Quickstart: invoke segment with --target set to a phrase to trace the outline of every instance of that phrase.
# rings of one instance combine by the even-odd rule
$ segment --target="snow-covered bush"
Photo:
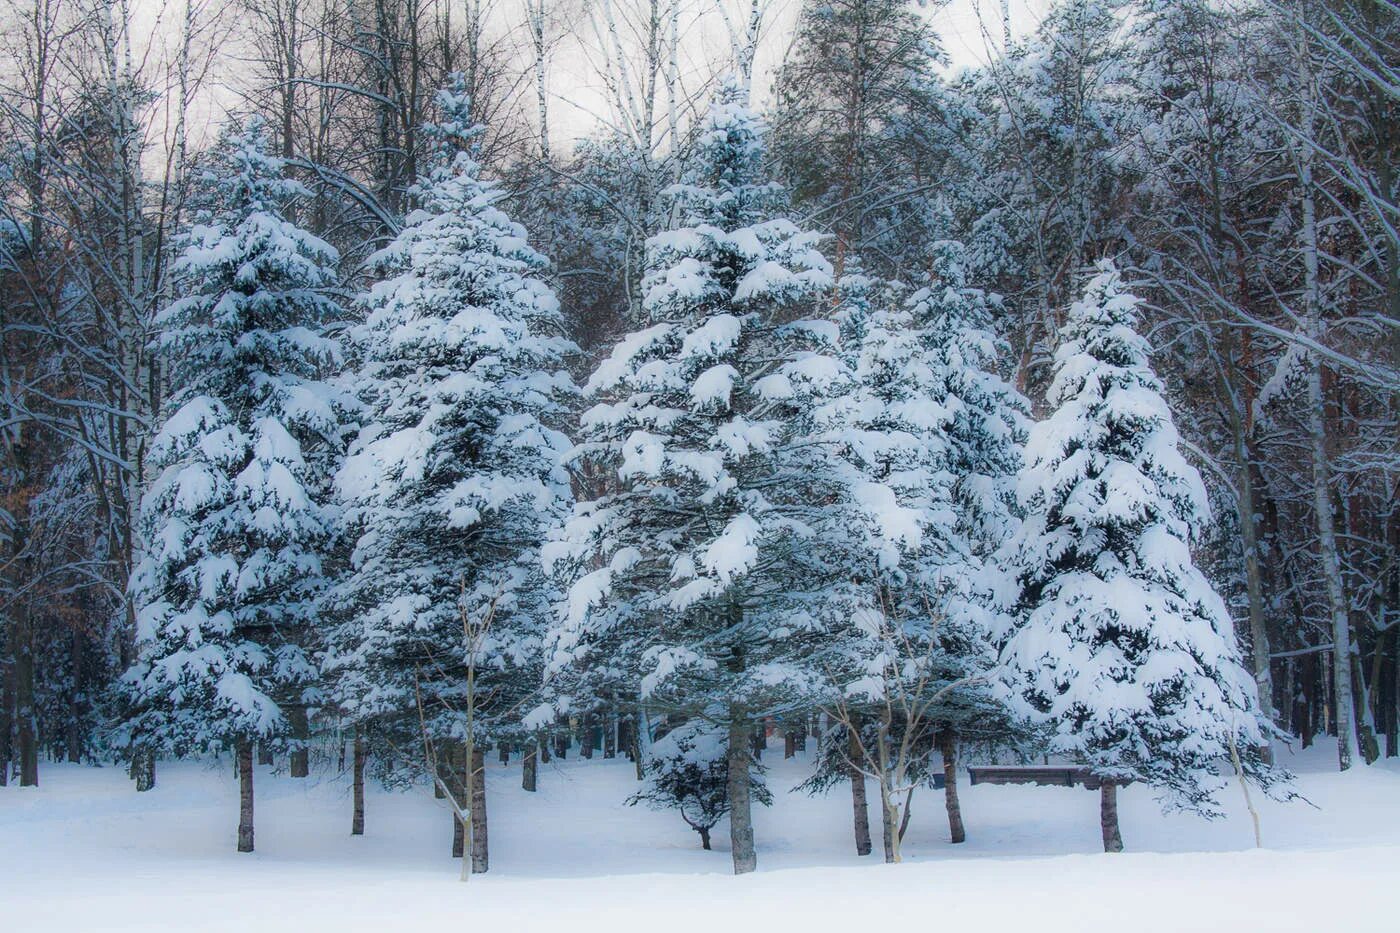
[[[629,804],[645,803],[655,809],[675,809],[687,824],[699,834],[704,850],[711,849],[710,831],[729,811],[727,748],[727,730],[702,719],[694,719],[672,729],[652,745],[645,767],[643,788],[627,800]],[[764,806],[772,804],[771,793],[761,778],[761,771],[755,762],[749,769],[750,796]]]

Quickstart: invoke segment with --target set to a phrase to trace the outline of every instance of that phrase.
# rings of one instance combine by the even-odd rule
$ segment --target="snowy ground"
[[[541,768],[539,794],[520,792],[518,764],[490,766],[492,871],[462,886],[449,852],[450,818],[429,793],[372,792],[367,803],[367,836],[351,838],[348,783],[333,773],[301,781],[258,773],[256,855],[235,854],[236,788],[230,765],[163,764],[156,791],[137,796],[120,769],[46,765],[41,789],[0,788],[0,917],[15,931],[277,931],[560,930],[866,930],[892,922],[977,933],[984,931],[1394,931],[1397,921],[1391,901],[1400,871],[1400,767],[1393,762],[1343,775],[1331,772],[1330,748],[1280,757],[1299,774],[1297,789],[1313,803],[1261,804],[1265,850],[1258,852],[1236,788],[1227,796],[1232,815],[1211,824],[1186,816],[1163,817],[1145,789],[1131,786],[1119,795],[1127,854],[1107,857],[1100,852],[1096,794],[1081,789],[982,786],[962,788],[969,842],[948,845],[941,793],[917,797],[903,865],[890,866],[852,854],[848,792],[815,799],[783,792],[807,774],[804,760],[782,762],[777,747],[767,756],[776,804],[756,817],[760,872],[732,878],[724,826],[716,828],[716,851],[706,853],[677,816],[622,805],[635,785],[627,761],[555,762]]]

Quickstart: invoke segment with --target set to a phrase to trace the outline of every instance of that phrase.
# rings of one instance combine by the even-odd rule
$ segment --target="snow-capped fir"
[[[1267,783],[1271,775],[1256,753],[1266,729],[1258,719],[1253,679],[1242,669],[1226,606],[1193,562],[1190,548],[1208,518],[1207,498],[1199,474],[1178,452],[1178,433],[1149,360],[1148,343],[1134,331],[1140,301],[1127,291],[1112,263],[1105,261],[1069,314],[1061,335],[1048,402],[1055,411],[1032,429],[1017,493],[1027,518],[1005,553],[1012,623],[1001,655],[1005,680],[1029,716],[1049,728],[1049,752],[1083,762],[1106,779],[1143,781],[1159,790],[1164,806],[1213,814],[1219,809],[1215,797],[1234,746],[1248,774]]]
[[[932,244],[932,281],[910,298],[914,319],[939,382],[934,391],[947,413],[943,433],[954,483],[952,494],[960,538],[970,559],[979,567],[969,567],[969,576],[981,577],[980,562],[1001,547],[1018,527],[1014,489],[1030,422],[1030,403],[1002,375],[1011,349],[992,330],[992,315],[1001,299],[968,284],[966,250],[958,240],[939,240]]]
[[[603,676],[647,705],[685,710],[689,715],[718,715],[729,732],[731,790],[747,787],[748,737],[756,720],[793,690],[802,673],[791,662],[794,641],[810,624],[815,595],[803,587],[811,571],[802,558],[819,498],[804,495],[815,448],[790,445],[788,425],[801,380],[834,377],[838,364],[818,350],[835,344],[835,325],[806,319],[831,284],[830,267],[817,248],[818,237],[786,220],[784,190],[764,176],[763,126],[745,104],[743,90],[732,81],[723,85],[699,133],[697,155],[685,181],[667,191],[684,220],[680,229],[655,235],[647,242],[646,328],[626,336],[590,379],[589,389],[603,399],[583,416],[575,459],[584,475],[596,476],[601,494],[579,505],[549,556],[556,570],[577,572],[553,638],[553,666]],[[736,840],[736,871],[752,868],[751,840]],[[734,801],[736,834],[747,828],[747,801]],[[729,701],[717,712],[711,704],[714,696]]]
[[[381,277],[359,298],[366,319],[353,330],[358,386],[365,404],[363,427],[336,479],[350,528],[357,537],[349,573],[335,596],[338,617],[324,663],[338,704],[354,722],[369,723],[383,735],[418,736],[420,708],[432,739],[465,738],[468,665],[476,667],[474,739],[480,745],[504,738],[518,722],[522,697],[538,685],[539,630],[548,608],[537,551],[547,528],[560,520],[569,500],[569,479],[560,461],[569,441],[556,427],[576,389],[562,366],[574,347],[563,335],[558,301],[541,277],[548,264],[527,243],[526,232],[496,206],[503,192],[481,176],[471,150],[479,129],[469,125],[467,97],[459,80],[436,96],[442,120],[424,128],[434,163],[411,192],[416,205],[397,237],[371,260]]]
[[[282,177],[283,161],[269,154],[263,125],[256,119],[222,137],[214,165],[203,179],[205,215],[192,227],[174,271],[181,296],[157,315],[157,346],[174,387],[147,460],[153,479],[143,499],[139,523],[141,555],[131,583],[137,608],[139,657],[124,680],[132,738],[143,745],[176,754],[197,753],[255,739],[276,741],[287,736],[289,711],[317,702],[313,660],[316,603],[323,584],[322,555],[334,519],[318,479],[337,445],[343,414],[318,374],[339,359],[338,347],[317,330],[340,315],[327,290],[335,285],[336,250],[281,216],[286,203],[307,193],[300,184]]]

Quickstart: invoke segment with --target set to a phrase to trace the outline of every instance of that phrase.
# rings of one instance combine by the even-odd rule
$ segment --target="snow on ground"
[[[1400,765],[1393,761],[1340,776],[1331,747],[1281,755],[1310,803],[1260,803],[1266,850],[1258,851],[1236,786],[1226,795],[1230,816],[1212,823],[1182,815],[1163,817],[1146,789],[1134,785],[1119,793],[1125,854],[1106,857],[1100,850],[1096,793],[1070,788],[963,786],[968,843],[948,845],[941,793],[917,796],[903,865],[887,866],[872,858],[852,854],[849,793],[842,787],[823,799],[784,792],[807,775],[804,759],[782,762],[780,746],[766,756],[776,805],[756,815],[759,873],[732,878],[725,826],[716,827],[714,852],[705,852],[677,815],[622,804],[636,786],[627,761],[555,762],[541,767],[539,794],[519,791],[519,764],[490,766],[492,871],[463,886],[449,854],[451,819],[429,791],[369,793],[366,836],[351,838],[348,781],[332,771],[301,782],[261,771],[257,777],[256,854],[234,852],[237,800],[231,764],[162,764],[156,791],[138,796],[120,769],[47,764],[40,789],[0,788],[0,913],[9,929],[29,931],[373,931],[381,932],[454,929],[662,931],[779,929],[860,931],[897,922],[979,933],[1031,931],[1395,930],[1393,910],[1386,906],[1400,872]]]

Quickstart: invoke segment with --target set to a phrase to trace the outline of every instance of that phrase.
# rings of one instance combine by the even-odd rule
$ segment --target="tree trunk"
[[[364,791],[364,774],[366,762],[366,748],[361,730],[357,725],[354,731],[352,775],[353,790],[352,835],[363,835],[365,802]]]
[[[156,768],[154,751],[144,747],[137,747],[133,753],[132,770],[137,792],[144,792],[152,790],[155,786]]]
[[[253,745],[250,740],[245,739],[238,742],[236,750],[240,788],[240,814],[238,827],[237,852],[254,852],[254,778]]]
[[[532,742],[526,746],[523,754],[522,765],[522,789],[528,792],[535,792],[537,788],[537,755],[538,743]]]
[[[539,763],[544,764],[548,764],[551,760],[551,741],[550,737],[541,732],[536,734],[536,747],[538,751],[539,759]]]
[[[465,847],[465,825],[454,810],[452,814],[453,829],[452,852],[452,858],[463,858]]]
[[[287,709],[295,743],[290,756],[290,776],[294,778],[305,778],[309,776],[309,723],[307,710],[304,705],[298,704]]]
[[[453,745],[446,754],[447,776],[445,782],[449,789],[443,796],[450,795],[453,806],[452,815],[453,827],[452,858],[463,858],[465,850],[466,825],[458,815],[458,810],[466,801],[467,783],[463,758],[464,751]]]
[[[12,752],[11,736],[15,698],[13,688],[13,679],[10,673],[10,665],[4,657],[0,655],[0,787],[8,786]]]
[[[1400,756],[1400,632],[1392,640],[1391,675],[1391,690],[1389,708],[1389,725],[1387,731],[1387,758]]]
[[[1312,352],[1307,379],[1307,413],[1313,507],[1318,543],[1318,554],[1333,638],[1333,696],[1338,739],[1339,770],[1349,770],[1358,753],[1351,669],[1352,645],[1347,600],[1343,587],[1331,487],[1332,472],[1329,460],[1322,359]],[[1313,171],[1313,150],[1308,142],[1304,142],[1300,156],[1298,177],[1302,219],[1300,234],[1304,263],[1304,318],[1309,338],[1323,340],[1321,284],[1319,278],[1319,241]],[[1303,140],[1312,140],[1317,103],[1305,55],[1298,62],[1304,72],[1303,90],[1308,94],[1304,113]]]
[[[580,755],[586,760],[591,760],[593,756],[594,746],[593,724],[592,715],[582,717],[580,724]]]
[[[880,805],[882,820],[882,837],[885,863],[896,863],[900,861],[898,846],[898,807],[890,792],[889,788],[885,782],[880,781]]]
[[[510,761],[511,748],[507,743],[501,742],[498,747],[498,756],[499,760],[502,765],[508,765]]]
[[[1261,717],[1271,724],[1275,722],[1269,636],[1266,621],[1266,611],[1255,498],[1252,477],[1252,456],[1242,424],[1235,424],[1237,456],[1241,457],[1236,486],[1246,573],[1247,608],[1251,638],[1251,659]],[[1259,752],[1267,764],[1273,764],[1271,741],[1267,735]],[[1232,420],[1240,421],[1236,412]]]
[[[602,750],[604,759],[612,759],[616,757],[617,749],[617,717],[614,712],[610,711],[604,715],[602,730],[603,734],[603,746]]]
[[[944,730],[939,737],[939,744],[942,757],[945,782],[945,802],[950,828],[950,839],[953,844],[963,843],[966,838],[965,829],[961,813],[957,786],[956,741],[951,730]]]
[[[21,619],[13,626],[11,637],[15,639],[13,668],[15,681],[15,723],[21,787],[37,786],[39,781],[38,772],[38,759],[39,755],[36,714],[34,702],[34,664],[31,639],[28,633],[27,614],[21,602],[15,613]]]
[[[617,741],[618,749],[628,761],[635,762],[636,741],[634,736],[636,719],[634,715],[619,716],[617,727]]]
[[[1381,669],[1383,638],[1383,634],[1376,647],[1372,675],[1368,685],[1359,652],[1353,655],[1354,661],[1353,682],[1360,696],[1353,707],[1361,711],[1359,726],[1361,752],[1366,764],[1373,764],[1380,756],[1380,751],[1375,712],[1377,705],[1373,700],[1379,700],[1379,685]]]
[[[731,703],[727,755],[727,786],[730,805],[730,829],[733,866],[735,875],[751,872],[757,868],[751,810],[749,773],[752,738],[741,706]]]
[[[265,741],[258,743],[257,764],[264,766],[272,766],[274,761],[270,744]]]
[[[786,760],[795,757],[797,740],[796,733],[791,730],[786,730],[784,734],[784,759]]]
[[[1302,749],[1310,748],[1314,741],[1315,723],[1317,667],[1317,654],[1305,657],[1302,699],[1303,708],[1300,720],[1300,730]]]
[[[569,741],[568,732],[562,731],[554,736],[555,756],[561,760],[566,760]]]
[[[710,831],[709,827],[698,827],[697,831],[701,837],[702,849],[709,852],[712,849]]]
[[[1119,828],[1117,801],[1117,785],[1110,781],[1103,781],[1101,785],[1101,827],[1104,850],[1107,853],[1115,853],[1123,851],[1123,844]]]
[[[854,831],[857,856],[871,855],[872,847],[865,780],[864,774],[852,763],[847,766],[848,777],[851,785],[854,822]],[[848,754],[851,762],[858,760],[860,752],[853,726],[849,732]]]
[[[470,778],[471,797],[470,806],[472,824],[471,851],[472,874],[485,873],[489,870],[489,859],[486,782],[483,751],[478,748],[473,751],[471,759]]]
[[[66,727],[64,744],[67,761],[73,764],[80,763],[82,758],[82,747],[81,726],[83,719],[83,705],[80,698],[84,693],[82,680],[85,667],[82,659],[84,645],[83,636],[75,630],[70,637],[73,677],[69,699],[68,720]]]

